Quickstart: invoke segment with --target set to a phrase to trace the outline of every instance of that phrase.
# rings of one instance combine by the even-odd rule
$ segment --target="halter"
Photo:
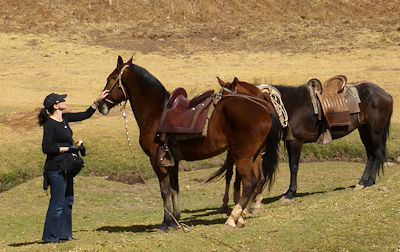
[[[122,88],[121,89],[125,98],[124,103],[125,104],[121,107],[124,108],[125,108],[126,104],[128,100],[128,98],[124,86],[123,88],[122,80],[122,76],[124,72],[124,70],[130,65],[126,65],[124,66],[123,66],[118,76],[118,77],[113,84],[109,90],[109,93],[107,97],[110,96],[111,96],[111,92],[112,90],[116,85],[118,82],[118,88]],[[107,98],[104,100],[112,104],[116,105],[117,103]]]
[[[223,87],[221,88],[220,92],[221,96],[224,90],[225,91],[229,93],[236,94],[237,94],[237,85],[233,91],[227,88]]]
[[[219,93],[215,94],[215,97],[214,105],[216,104],[215,102],[219,102],[219,99],[220,101],[223,95],[223,91],[225,91],[231,94],[237,94],[237,87],[236,85],[235,90],[233,90],[233,91],[227,88],[223,87],[221,87],[221,91],[220,89]]]

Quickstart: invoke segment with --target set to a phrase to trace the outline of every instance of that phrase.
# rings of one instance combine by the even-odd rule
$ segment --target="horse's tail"
[[[263,156],[262,166],[265,179],[264,187],[268,185],[268,189],[270,190],[275,179],[275,172],[277,171],[279,158],[279,147],[281,136],[283,129],[281,125],[278,116],[274,113],[270,114],[272,121],[271,128],[266,141],[266,150]]]
[[[227,170],[230,165],[228,165],[229,161],[230,155],[228,154],[226,159],[222,167],[209,177],[206,181],[206,183],[216,180],[217,180],[221,179]]]
[[[391,96],[389,95],[391,101],[390,102],[390,108],[387,120],[386,121],[383,132],[381,136],[381,144],[380,148],[382,148],[382,152],[383,156],[382,155],[382,160],[380,160],[380,171],[381,169],[383,174],[384,172],[384,163],[386,160],[387,148],[386,144],[389,134],[390,129],[389,128],[392,114],[393,110],[393,100]],[[379,174],[379,169],[378,171],[378,176]]]

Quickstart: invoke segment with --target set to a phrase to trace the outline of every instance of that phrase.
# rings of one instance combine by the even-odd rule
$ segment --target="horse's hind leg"
[[[361,139],[366,149],[367,155],[367,161],[365,169],[361,178],[356,188],[362,187],[360,188],[367,186],[371,186],[375,184],[376,177],[379,171],[385,160],[385,144],[387,143],[382,141],[382,134],[387,134],[382,131],[378,132],[373,132],[369,125],[365,125],[361,127],[360,126],[359,131]]]
[[[236,171],[235,175],[234,188],[234,203],[237,204],[239,202],[240,196],[241,178],[241,177],[237,170]]]
[[[243,211],[245,212],[244,215],[248,215],[250,213],[251,205],[252,205],[254,200],[255,200],[255,204],[252,212],[253,214],[261,212],[262,209],[261,202],[263,198],[262,195],[263,190],[265,185],[266,179],[263,173],[262,168],[262,164],[263,160],[260,160],[259,163],[260,175],[261,175],[257,186],[255,192],[252,196],[245,210]]]
[[[258,182],[253,169],[251,157],[247,159],[239,160],[236,164],[237,170],[241,176],[243,187],[243,192],[241,196],[238,204],[236,204],[229,217],[226,222],[227,225],[234,227],[236,227],[236,224],[241,216],[243,210],[247,205],[249,201],[257,186]]]

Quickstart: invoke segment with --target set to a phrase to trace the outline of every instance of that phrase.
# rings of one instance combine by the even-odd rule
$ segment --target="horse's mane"
[[[142,67],[134,64],[130,64],[129,68],[133,71],[149,85],[152,89],[154,89],[168,97],[169,97],[170,93],[167,91],[160,81],[145,69]]]

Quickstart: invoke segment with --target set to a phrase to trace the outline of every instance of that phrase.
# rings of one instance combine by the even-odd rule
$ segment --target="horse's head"
[[[122,57],[118,55],[117,65],[115,69],[107,78],[107,82],[104,90],[109,90],[110,92],[108,96],[104,100],[100,102],[98,108],[99,112],[104,115],[108,114],[110,109],[116,105],[122,102],[126,102],[128,98],[127,96],[126,89],[123,85],[123,76],[125,68],[131,64],[132,64],[132,57],[128,62],[124,63]]]
[[[235,77],[232,83],[226,82],[225,82],[218,77],[217,78],[219,83],[224,90],[223,94],[226,94],[230,92],[228,90],[232,91],[229,93],[237,93],[242,94],[259,97],[262,97],[262,92],[253,84],[252,84],[245,82],[240,81]]]

